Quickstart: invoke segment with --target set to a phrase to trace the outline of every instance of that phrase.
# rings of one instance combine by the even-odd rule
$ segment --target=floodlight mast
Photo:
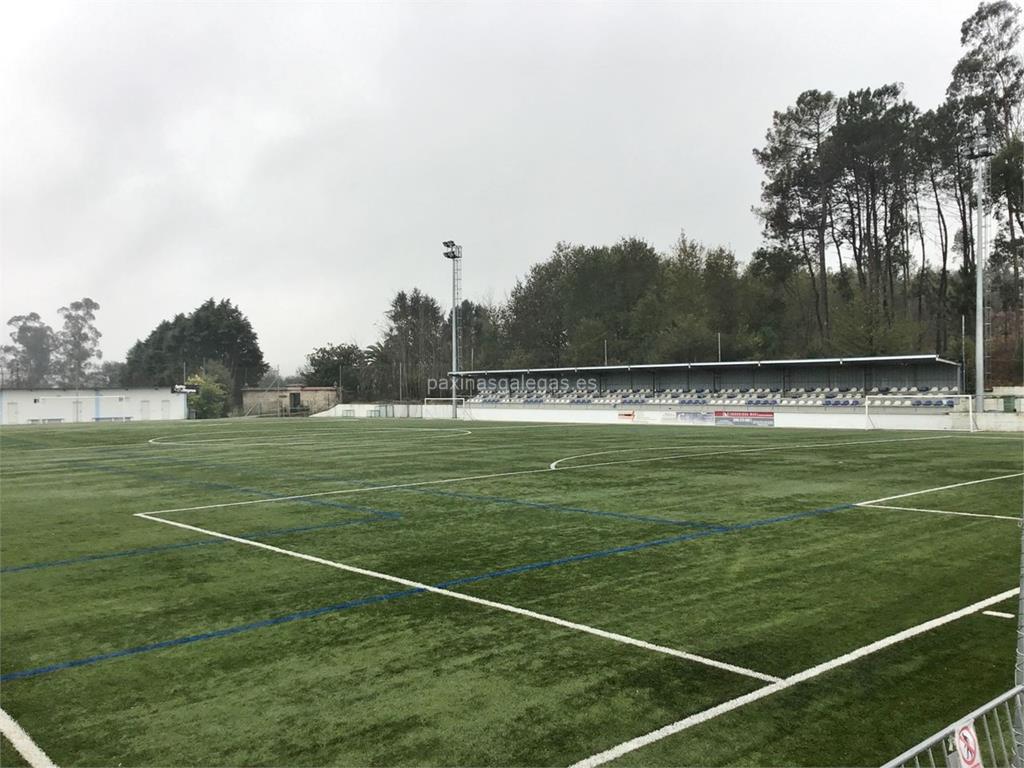
[[[452,261],[452,298],[451,329],[452,333],[451,394],[452,418],[457,420],[457,391],[456,386],[458,367],[458,324],[460,304],[462,247],[451,240],[447,240],[442,243],[445,249],[443,253],[444,257]]]

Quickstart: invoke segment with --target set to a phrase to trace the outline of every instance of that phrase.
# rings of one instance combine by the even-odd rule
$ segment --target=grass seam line
[[[809,668],[774,683],[699,712],[574,763],[570,768],[595,768],[668,737],[806,681],[954,621],[972,614],[1017,595],[1021,589],[1013,588],[942,616],[922,623]]]
[[[4,710],[0,707],[0,730],[32,768],[56,768],[55,763],[38,746],[21,726]]]
[[[267,544],[142,513],[135,513],[137,517],[225,539],[234,542],[380,580],[388,581],[408,587],[521,616],[618,642],[709,666],[766,682],[776,682],[780,678],[718,660],[655,644],[627,636],[522,608],[380,572],[362,568]]]

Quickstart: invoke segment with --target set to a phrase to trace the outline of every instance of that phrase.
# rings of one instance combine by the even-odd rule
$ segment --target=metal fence
[[[1024,712],[1024,686],[1017,686],[982,706],[959,721],[937,733],[885,764],[884,768],[1008,768],[1019,764],[1014,761],[1014,723],[1021,723]]]

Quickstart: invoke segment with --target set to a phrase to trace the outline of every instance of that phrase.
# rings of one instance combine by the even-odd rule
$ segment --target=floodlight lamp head
[[[453,240],[448,240],[443,242],[443,246],[450,249],[454,248],[455,244]]]

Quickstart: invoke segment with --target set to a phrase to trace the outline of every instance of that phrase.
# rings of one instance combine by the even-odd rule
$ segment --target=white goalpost
[[[424,398],[422,409],[422,418],[452,419],[453,404],[457,410],[461,410],[465,402],[465,398],[461,397],[451,398],[452,397],[438,398],[435,397],[431,398]]]
[[[930,414],[946,417],[947,423],[943,428],[948,430],[973,432],[977,429],[973,395],[916,393],[910,394],[866,395],[864,403],[864,429],[876,429],[897,428],[900,415],[911,415],[915,418],[922,414]]]

